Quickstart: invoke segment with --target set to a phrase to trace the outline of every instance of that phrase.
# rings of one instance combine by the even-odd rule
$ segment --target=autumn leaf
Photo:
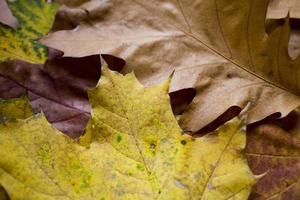
[[[290,37],[288,45],[288,53],[289,55],[292,59],[296,59],[297,57],[300,53],[300,30],[299,26],[300,12],[300,7],[297,1],[291,0],[286,1],[278,0],[272,0],[270,2],[267,14],[267,18],[266,27],[267,31],[277,25],[282,24],[282,22],[285,18],[289,17],[292,19],[289,19],[289,24],[291,28],[290,33]]]
[[[270,0],[269,8],[267,13],[267,17],[273,19],[281,19],[287,17],[288,15],[292,18],[300,18],[300,6],[299,2],[296,1],[298,0]]]
[[[291,31],[290,39],[289,43],[289,47],[288,51],[290,56],[294,59],[299,55],[300,55],[300,33],[299,22],[295,21],[293,22],[296,22],[292,24],[292,28],[293,28]]]
[[[104,3],[101,1],[93,1],[89,2],[89,0],[58,0],[55,2],[62,4],[59,8],[59,12],[57,13],[56,18],[54,24],[52,28],[52,31],[61,30],[69,30],[73,29],[82,22],[88,22],[91,15],[101,15],[102,12],[106,9],[100,6],[98,6]],[[92,9],[93,13],[88,12]]]
[[[9,200],[9,197],[8,197],[6,192],[2,186],[0,184],[0,199],[3,200]]]
[[[74,30],[64,30],[51,33],[42,39],[42,43],[64,51],[66,56],[83,56],[98,52],[110,54],[126,59],[127,66],[124,72],[129,72],[134,70],[139,80],[146,85],[152,85],[162,80],[175,70],[170,90],[172,92],[193,87],[197,93],[191,105],[182,115],[180,123],[184,130],[195,132],[207,125],[233,106],[245,107],[247,103],[251,105],[248,114],[248,123],[253,123],[279,111],[284,117],[299,105],[300,99],[292,93],[299,94],[299,57],[295,60],[291,60],[286,51],[289,34],[288,22],[278,27],[268,35],[265,31],[265,17],[268,5],[268,0],[254,1],[242,1],[238,0],[232,1],[220,0],[182,1],[176,0],[170,1],[136,0],[132,1],[111,0],[99,2],[97,6],[90,6],[94,1],[87,2],[77,8],[63,9],[64,15],[76,22],[76,16],[72,15],[73,11],[84,6],[84,10],[88,12],[90,17],[82,22]],[[103,12],[94,12],[101,9]]]
[[[152,87],[145,88],[138,82],[133,73],[124,76],[103,67],[103,74],[97,87],[88,93],[92,106],[92,119],[86,135],[80,139],[80,145],[51,126],[42,114],[24,120],[10,121],[0,125],[0,182],[6,190],[11,199],[53,199],[57,200],[72,199],[213,199],[247,199],[252,185],[257,181],[247,166],[245,158],[241,152],[245,145],[245,135],[242,124],[236,119],[226,124],[216,131],[201,138],[193,138],[187,135],[183,135],[172,112],[168,94],[169,80]]]
[[[31,108],[31,107],[27,98],[28,97],[23,96],[22,98],[19,98],[7,100],[0,99],[0,122],[1,124],[5,122],[6,121],[20,119],[25,119],[33,115]],[[0,199],[3,200],[10,200],[8,195],[6,191],[0,183]]]
[[[286,200],[284,199],[293,200],[300,199],[300,152],[300,117],[299,113],[293,113],[281,120],[275,120],[265,122],[259,125],[252,125],[247,132],[247,141],[246,152],[251,170],[256,174],[266,173],[256,184],[253,189],[250,199],[260,200],[269,199]]]
[[[13,29],[4,25],[0,24],[0,61],[4,61],[18,59],[33,63],[44,63],[47,58],[47,48],[38,42],[36,40],[47,33],[51,29],[58,6],[52,3],[47,3],[43,0],[18,0],[16,1],[7,1],[8,4],[13,14],[19,22],[19,26],[17,29]]]
[[[47,118],[56,128],[74,138],[80,136],[84,131],[84,129],[90,117],[90,106],[88,101],[87,92],[88,89],[95,87],[100,75],[100,54],[79,58],[63,57],[57,57],[47,61],[44,65],[38,64],[32,64],[21,61],[13,61],[0,63],[0,98],[6,99],[19,97],[23,94],[27,93],[34,111],[37,113],[42,110]],[[109,68],[120,71],[124,65],[122,60],[106,55],[101,55],[109,64]]]
[[[57,58],[48,61],[45,65],[33,64],[21,61],[15,61],[5,62],[0,64],[0,77],[3,82],[0,87],[0,97],[8,99],[9,98],[18,97],[23,94],[27,93],[34,111],[37,112],[43,111],[48,119],[55,127],[73,137],[77,137],[83,133],[84,128],[90,117],[90,106],[88,102],[86,90],[95,86],[100,76],[100,59],[99,55],[95,55],[81,58]]]
[[[33,115],[28,99],[24,96],[22,98],[6,100],[0,99],[0,123],[2,123],[8,120],[23,119],[25,119]],[[0,199],[3,200],[9,200],[9,199],[5,190],[0,183]]]
[[[31,107],[28,100],[24,95],[22,98],[19,98],[7,100],[0,99],[0,122],[2,123],[6,121],[6,120],[19,119],[25,119],[33,115]]]

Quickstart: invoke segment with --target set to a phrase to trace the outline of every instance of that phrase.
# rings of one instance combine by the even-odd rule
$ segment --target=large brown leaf
[[[5,62],[0,64],[0,98],[12,98],[17,97],[27,92],[33,108],[36,112],[43,111],[50,122],[57,128],[72,137],[77,137],[82,134],[85,127],[90,117],[90,107],[87,96],[87,89],[95,87],[100,75],[100,59],[99,55],[84,57],[83,58],[60,57],[49,60],[45,65],[31,64],[26,62],[18,61]],[[109,56],[104,55],[111,68],[120,71],[124,65],[121,60],[118,64],[119,59],[113,59]]]
[[[196,131],[210,123],[232,106],[245,107],[249,102],[251,108],[249,112],[248,121],[250,123],[260,120],[276,112],[280,112],[283,117],[300,104],[299,98],[292,94],[299,94],[299,58],[293,61],[289,57],[286,49],[289,37],[289,27],[287,22],[273,31],[268,35],[265,31],[265,17],[268,4],[268,0],[188,0],[184,1],[176,0],[136,0],[130,1],[111,0],[107,1],[99,1],[97,6],[88,6],[96,3],[92,1],[75,8],[63,9],[64,15],[76,21],[76,16],[72,16],[72,12],[83,8],[89,15],[89,20],[85,19],[73,30],[58,31],[50,34],[41,41],[45,44],[63,50],[67,56],[84,56],[100,52],[114,55],[125,59],[127,63],[125,73],[134,69],[137,76],[144,85],[151,85],[162,80],[175,70],[170,92],[188,88],[195,88],[197,95],[189,108],[182,116],[180,123],[185,130]]]
[[[283,119],[279,120],[267,120],[262,123],[248,127],[246,152],[250,167],[255,174],[259,174],[266,173],[265,176],[260,179],[254,188],[250,199],[295,200],[300,199],[300,121],[300,117],[299,113],[293,112]]]

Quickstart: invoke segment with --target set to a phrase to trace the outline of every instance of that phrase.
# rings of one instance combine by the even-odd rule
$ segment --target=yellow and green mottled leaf
[[[242,123],[236,119],[226,124],[216,131],[201,138],[193,138],[182,133],[172,112],[168,94],[169,80],[157,86],[145,88],[139,83],[133,73],[123,76],[104,67],[98,86],[88,93],[92,107],[92,118],[87,128],[87,132],[78,143],[64,135],[49,124],[43,115],[34,116],[28,119],[8,122],[0,126],[0,183],[6,190],[12,200],[20,199],[41,200],[68,200],[72,199],[81,200],[128,200],[139,199],[148,200],[159,199],[163,200],[218,199],[247,199],[252,186],[257,180],[249,170],[245,157],[242,152],[245,146],[245,133],[242,129]]]
[[[47,33],[51,29],[58,6],[52,3],[48,3],[44,0],[16,0],[7,2],[13,14],[19,22],[20,26],[16,30],[2,24],[0,24],[0,61],[5,61],[9,60],[18,59],[33,63],[44,63],[47,58],[47,48],[38,42],[37,39],[41,37]]]
[[[33,115],[31,108],[31,106],[28,99],[24,95],[24,97],[16,99],[5,100],[1,99],[0,100],[0,123],[2,123],[7,120],[20,119],[24,119],[29,117]],[[0,200],[9,200],[9,199],[5,190],[0,183]]]
[[[0,99],[0,123],[1,123],[9,119],[25,119],[33,115],[32,111],[31,106],[27,97],[23,96],[25,97],[15,99],[11,99],[7,100]]]

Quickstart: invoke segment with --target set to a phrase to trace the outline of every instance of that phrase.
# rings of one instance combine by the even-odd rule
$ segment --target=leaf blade
[[[245,133],[241,129],[241,123],[237,120],[228,123],[217,131],[202,138],[193,138],[187,135],[182,135],[171,109],[168,93],[169,80],[151,88],[145,88],[140,84],[132,73],[125,76],[118,74],[107,69],[102,69],[103,74],[100,80],[100,84],[89,94],[93,110],[92,120],[89,124],[87,134],[80,139],[85,142],[84,146],[78,144],[52,127],[42,115],[0,125],[0,141],[9,141],[11,136],[16,138],[10,142],[0,143],[1,150],[0,163],[0,182],[11,197],[17,198],[28,197],[32,199],[102,199],[164,199],[219,198],[224,199],[234,197],[238,199],[246,199],[256,179],[250,171],[241,152],[245,145]],[[18,181],[12,178],[18,173]],[[18,161],[23,165],[14,165]],[[207,156],[208,152],[212,156]],[[36,173],[31,173],[33,169]]]

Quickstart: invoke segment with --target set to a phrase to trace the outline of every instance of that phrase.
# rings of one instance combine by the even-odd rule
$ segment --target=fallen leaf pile
[[[277,0],[134,0],[130,1],[114,0],[0,0],[0,200],[80,200],[159,199],[163,200],[186,199],[214,200],[219,199],[300,200],[300,63],[299,48],[300,1],[292,0],[287,1]]]
[[[217,131],[197,139],[187,135],[182,135],[169,103],[168,89],[169,81],[153,87],[145,88],[139,84],[133,74],[129,74],[124,77],[106,69],[102,69],[103,74],[96,88],[89,92],[90,101],[92,106],[92,117],[86,134],[78,141],[86,146],[81,146],[53,128],[41,114],[24,120],[6,121],[1,125],[0,148],[1,177],[0,182],[6,189],[12,199],[145,199],[191,199],[197,197],[205,199],[233,198],[244,199],[249,195],[251,186],[255,183],[255,179],[246,163],[245,155],[240,154],[245,145],[245,134],[241,129],[241,123],[233,120]],[[18,111],[17,105],[15,110],[10,109],[8,115],[1,113],[9,119],[11,114]]]
[[[194,1],[136,0],[132,1],[112,0],[110,1],[89,1],[75,9],[63,9],[64,15],[69,17],[80,8],[86,10],[89,14],[90,18],[89,22],[83,21],[73,30],[64,30],[51,33],[42,39],[43,43],[54,48],[64,51],[66,56],[84,56],[101,52],[121,57],[126,60],[127,65],[124,72],[134,71],[143,84],[150,85],[162,81],[175,69],[170,91],[171,92],[187,88],[194,88],[197,94],[190,106],[182,115],[180,122],[183,129],[196,132],[225,112],[229,107],[236,106],[244,108],[247,104],[251,104],[248,114],[248,122],[251,123],[262,119],[276,112],[280,112],[284,116],[300,105],[300,99],[292,94],[299,94],[299,67],[300,57],[294,61],[290,59],[284,47],[287,46],[289,30],[288,21],[268,35],[265,30],[265,14],[267,10],[268,0],[256,1],[240,1],[210,0]],[[98,10],[102,10],[99,14]]]

